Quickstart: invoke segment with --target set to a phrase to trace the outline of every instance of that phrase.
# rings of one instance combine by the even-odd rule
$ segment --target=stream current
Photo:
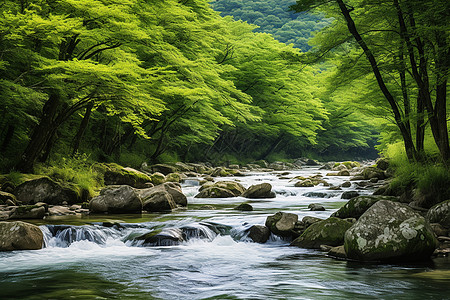
[[[423,264],[381,265],[340,261],[327,257],[324,252],[293,247],[289,247],[289,242],[273,235],[266,244],[251,243],[246,234],[251,225],[264,225],[266,217],[280,211],[298,214],[300,220],[305,216],[327,218],[347,201],[340,198],[343,191],[357,189],[354,182],[350,188],[333,191],[321,185],[311,188],[294,188],[295,181],[280,178],[280,172],[266,173],[251,173],[244,177],[220,178],[220,180],[239,180],[245,187],[264,182],[271,182],[277,198],[248,201],[255,209],[250,212],[235,211],[234,207],[249,200],[241,197],[222,199],[202,199],[194,198],[199,188],[197,180],[188,180],[182,185],[183,191],[188,198],[188,209],[176,211],[170,214],[110,215],[53,218],[35,223],[39,225],[45,236],[45,249],[32,251],[0,252],[0,299],[245,299],[449,299],[450,263],[449,258],[437,258]],[[181,228],[188,240],[177,245],[163,246],[147,246],[133,239],[138,236],[159,228],[164,231]],[[325,177],[327,171],[314,168],[306,168],[298,171],[291,171],[288,177],[322,174],[330,184],[339,185],[349,177]],[[308,205],[312,203],[320,203],[327,211],[309,211]],[[102,222],[120,223],[120,226],[105,227]],[[204,209],[207,204],[215,209]],[[361,194],[371,194],[362,189]]]

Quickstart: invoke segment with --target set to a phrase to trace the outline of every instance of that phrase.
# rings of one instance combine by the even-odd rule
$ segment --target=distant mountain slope
[[[293,0],[214,0],[210,2],[214,9],[222,13],[222,15],[230,15],[238,19],[260,26],[256,31],[271,33],[275,38],[284,43],[288,44],[292,44],[306,52],[312,48],[307,44],[314,31],[317,31],[329,24],[330,20],[318,15],[306,13],[297,14],[289,11],[289,7],[297,1]]]

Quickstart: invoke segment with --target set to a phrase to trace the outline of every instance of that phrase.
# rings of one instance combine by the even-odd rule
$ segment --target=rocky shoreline
[[[313,217],[306,217],[301,220],[294,214],[283,212],[268,217],[264,225],[253,225],[246,233],[251,240],[258,243],[265,243],[271,234],[280,236],[291,241],[291,246],[326,250],[329,256],[341,259],[382,262],[401,261],[415,261],[427,259],[432,255],[447,255],[449,251],[450,200],[437,204],[429,209],[416,209],[413,199],[385,195],[393,194],[386,180],[392,175],[385,160],[378,160],[375,165],[362,167],[356,162],[332,163],[323,164],[320,168],[330,170],[326,176],[348,176],[349,180],[338,186],[332,186],[319,175],[291,178],[288,170],[301,168],[307,165],[317,165],[317,162],[304,159],[295,164],[279,163],[268,164],[262,161],[244,166],[213,167],[206,164],[160,164],[149,166],[143,164],[141,170],[126,168],[114,164],[102,165],[105,187],[92,200],[78,187],[69,184],[59,183],[47,177],[31,179],[15,187],[11,182],[3,180],[0,195],[0,219],[7,222],[0,222],[1,250],[39,249],[39,233],[36,226],[19,221],[25,219],[43,219],[53,216],[92,214],[109,214],[155,212],[167,212],[188,207],[187,199],[181,189],[180,183],[184,180],[196,180],[201,187],[195,198],[223,198],[239,196],[250,199],[275,198],[270,183],[262,183],[245,188],[237,181],[220,181],[220,177],[242,177],[249,171],[272,172],[277,171],[280,178],[292,180],[296,187],[326,186],[331,190],[339,190],[356,182],[358,188],[342,194],[342,198],[350,200],[329,218],[324,220]],[[357,189],[375,189],[374,196],[360,196]],[[249,211],[253,209],[249,203],[241,203],[235,210]],[[321,205],[310,204],[311,211],[324,210]],[[151,239],[159,239],[156,232]],[[20,235],[12,234],[20,231]]]

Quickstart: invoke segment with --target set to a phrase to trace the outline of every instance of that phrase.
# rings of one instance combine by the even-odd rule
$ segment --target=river
[[[355,186],[338,191],[332,191],[323,186],[311,188],[298,188],[288,179],[280,179],[280,172],[266,173],[250,173],[247,177],[233,178],[221,178],[221,180],[240,180],[245,187],[262,182],[271,182],[277,198],[251,201],[254,211],[244,212],[233,210],[235,206],[248,200],[240,197],[223,199],[194,199],[199,187],[195,180],[187,180],[183,185],[183,192],[188,196],[189,208],[165,214],[85,216],[81,218],[65,217],[38,222],[46,237],[46,247],[41,250],[5,252],[0,253],[0,299],[243,299],[449,299],[448,292],[450,273],[450,259],[438,258],[423,264],[381,265],[340,261],[327,257],[325,252],[290,247],[289,242],[274,236],[265,244],[251,243],[244,232],[253,224],[263,225],[267,216],[282,211],[298,214],[300,221],[305,215],[326,218],[346,202],[339,198],[344,190],[355,190]],[[192,228],[198,231],[189,240],[179,245],[146,247],[132,241],[134,237],[153,229]],[[307,168],[292,172],[286,177],[318,175],[325,175],[327,171],[316,168]],[[325,178],[330,184],[339,185],[349,178],[333,176]],[[310,203],[321,203],[327,211],[311,211],[307,208]],[[326,198],[304,196],[308,192],[325,192]],[[101,224],[106,221],[120,223],[120,227],[106,227]],[[215,210],[205,209],[205,205],[214,206]],[[363,195],[372,192],[362,190]]]

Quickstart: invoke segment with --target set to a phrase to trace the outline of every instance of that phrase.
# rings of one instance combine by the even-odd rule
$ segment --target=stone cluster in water
[[[398,202],[398,197],[380,196],[361,196],[355,191],[346,191],[341,198],[350,200],[329,218],[325,220],[308,216],[299,221],[297,214],[280,212],[268,217],[264,225],[248,225],[241,232],[231,233],[228,227],[218,224],[203,223],[164,229],[152,229],[139,235],[133,234],[122,238],[131,246],[164,246],[180,244],[193,239],[213,240],[217,235],[232,234],[239,240],[264,243],[276,235],[297,247],[327,250],[331,256],[348,259],[371,261],[421,260],[428,258],[439,245],[434,233],[438,233],[439,241],[448,242],[450,207],[446,201],[430,209],[426,219],[406,205]],[[187,207],[187,200],[178,182],[186,178],[197,179],[202,186],[195,198],[224,198],[241,196],[250,199],[276,198],[269,182],[251,186],[247,189],[236,181],[214,181],[214,177],[227,176],[244,176],[248,169],[262,171],[285,170],[290,167],[281,163],[273,165],[250,165],[245,169],[236,166],[212,168],[202,165],[177,163],[176,165],[165,165],[143,166],[141,171],[115,166],[105,173],[105,182],[108,186],[82,207],[76,204],[81,198],[69,188],[44,177],[27,182],[13,190],[14,194],[2,193],[2,202],[10,204],[3,206],[3,219],[39,218],[58,213],[112,213],[169,212],[175,209]],[[76,229],[72,227],[51,227],[43,237],[39,237],[36,230],[29,230],[33,225],[20,222],[0,222],[0,231],[2,240],[17,238],[8,235],[8,225],[20,229],[25,240],[58,239],[62,244],[81,239],[101,241],[97,234],[92,233],[92,228]],[[379,181],[390,176],[381,162],[379,167],[360,168],[356,163],[326,165],[333,171],[326,176],[353,176],[350,180],[363,180],[357,184],[362,187],[379,185]],[[340,190],[339,186],[330,186],[319,174],[308,177],[295,177],[295,186],[305,188],[317,185],[329,186],[329,190]],[[36,246],[17,246],[13,249],[5,241],[0,250],[38,249]],[[253,209],[249,203],[241,203],[235,210],[249,211]],[[127,226],[116,224],[110,227],[113,233],[122,232]],[[332,194],[309,192],[305,196],[324,198]],[[308,207],[313,211],[325,210],[323,206],[313,203]],[[386,192],[387,188],[382,186],[376,193]],[[441,253],[445,253],[447,248],[441,243]],[[340,186],[348,187],[351,183],[347,181]],[[25,205],[17,206],[18,202]]]

